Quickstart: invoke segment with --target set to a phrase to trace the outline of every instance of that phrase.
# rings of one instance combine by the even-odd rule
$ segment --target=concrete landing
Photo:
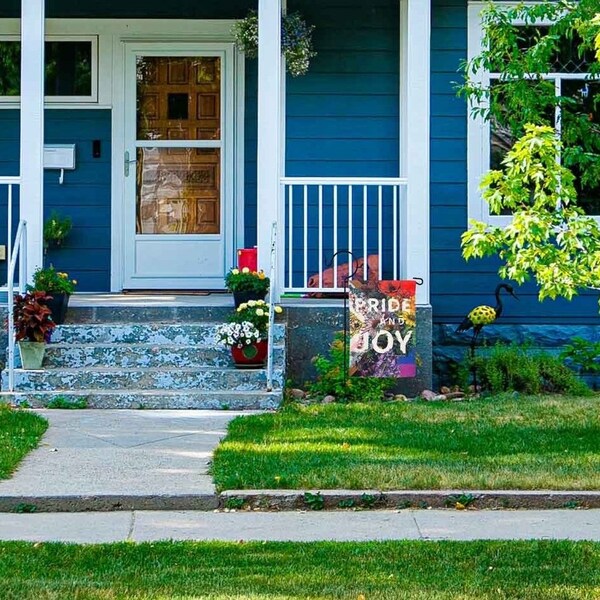
[[[11,479],[0,482],[0,510],[13,510],[17,503],[39,505],[41,499],[44,510],[52,510],[53,498],[59,511],[82,510],[80,503],[87,500],[87,509],[107,510],[113,508],[178,508],[176,504],[169,504],[169,497],[196,497],[199,504],[193,508],[204,509],[216,506],[215,490],[208,469],[212,451],[226,432],[227,423],[240,413],[225,411],[75,410],[40,410],[39,414],[48,419],[50,425],[39,447],[28,456]],[[155,502],[135,502],[154,498]]]
[[[538,539],[587,540],[600,541],[600,510],[579,511],[567,510],[545,511],[484,511],[480,512],[422,511],[401,511],[308,513],[300,512],[265,513],[161,512],[120,512],[112,513],[12,514],[0,513],[0,540],[57,541],[80,543],[103,543],[129,540],[139,542],[163,540],[284,541],[327,541],[440,540],[525,540]]]

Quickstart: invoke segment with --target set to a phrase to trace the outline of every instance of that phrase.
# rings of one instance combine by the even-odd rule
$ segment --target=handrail
[[[408,185],[408,178],[402,177],[284,177],[279,181],[283,185],[334,185],[338,184],[349,185]]]
[[[14,391],[15,347],[14,314],[14,276],[19,253],[21,253],[21,259],[19,262],[19,290],[22,294],[25,290],[27,267],[27,221],[21,220],[18,227],[13,246],[9,245],[8,250],[7,292],[8,324],[8,382],[9,393]]]
[[[272,221],[270,261],[270,283],[269,306],[268,344],[267,365],[267,391],[272,391],[273,387],[273,357],[274,353],[273,342],[274,336],[275,306],[273,289],[277,287],[275,285],[277,254],[277,223]]]

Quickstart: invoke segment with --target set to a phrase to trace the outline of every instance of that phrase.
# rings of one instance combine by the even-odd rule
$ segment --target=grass
[[[238,418],[231,422],[227,436],[214,453],[213,476],[218,489],[286,488],[297,489],[560,489],[569,490],[600,489],[600,398],[526,397],[504,397],[461,403],[414,403],[290,406],[277,413]]]
[[[0,405],[0,480],[8,478],[16,468],[18,464],[26,454],[37,446],[41,437],[46,430],[48,425],[46,421],[34,413],[9,408],[4,405]]]
[[[14,543],[0,544],[0,594],[3,600],[53,600],[57,599],[132,600],[234,599],[271,600],[322,598],[378,600],[421,600],[596,599],[600,597],[600,544],[588,542],[411,542],[374,543],[255,543],[237,544],[214,542],[159,543],[135,545],[130,543],[90,546]]]

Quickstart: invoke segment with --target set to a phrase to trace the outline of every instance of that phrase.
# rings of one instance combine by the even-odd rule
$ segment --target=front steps
[[[285,327],[279,323],[274,327],[274,357],[273,390],[267,391],[267,369],[238,370],[233,366],[229,349],[217,343],[216,330],[221,321],[184,323],[176,322],[156,323],[148,322],[148,308],[139,314],[129,310],[127,315],[131,322],[111,323],[75,323],[58,326],[53,335],[53,342],[47,346],[43,371],[15,370],[15,392],[10,394],[3,392],[0,398],[19,404],[26,403],[34,407],[43,407],[58,397],[68,400],[86,399],[88,408],[209,409],[273,409],[281,404],[285,365]],[[7,390],[8,374],[6,370],[2,373],[2,389]],[[136,317],[145,322],[136,322]]]

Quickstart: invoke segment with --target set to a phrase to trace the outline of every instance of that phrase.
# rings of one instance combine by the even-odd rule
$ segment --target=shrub
[[[478,382],[483,388],[494,394],[510,391],[515,391],[527,394],[554,393],[562,393],[576,395],[587,395],[591,393],[589,387],[564,365],[559,358],[544,352],[534,352],[527,346],[495,344],[486,355],[467,360],[470,369],[476,368]]]
[[[230,270],[225,277],[226,288],[231,292],[251,292],[263,296],[269,291],[270,281],[263,271],[251,271],[247,266],[240,270],[236,268]]]
[[[382,400],[385,392],[395,384],[395,378],[375,378],[371,377],[355,378],[349,376],[344,381],[344,340],[346,336],[342,333],[337,333],[329,351],[329,358],[321,355],[316,356],[313,361],[318,375],[317,380],[309,384],[309,393],[318,396],[332,395],[340,402],[377,402]],[[349,373],[348,368],[345,373]]]
[[[566,346],[560,356],[566,363],[579,373],[600,374],[600,342],[592,342],[579,337],[574,337],[570,344]]]
[[[38,291],[21,295],[17,295],[14,300],[14,323],[15,337],[16,341],[49,342],[51,338],[52,331],[55,327],[55,323],[52,321],[51,312],[46,304],[49,298],[44,291]]]
[[[71,280],[66,272],[58,272],[52,265],[47,268],[39,268],[34,272],[33,279],[33,286],[29,286],[29,291],[44,291],[49,294],[56,293],[61,293],[72,294],[77,284],[77,280]]]

